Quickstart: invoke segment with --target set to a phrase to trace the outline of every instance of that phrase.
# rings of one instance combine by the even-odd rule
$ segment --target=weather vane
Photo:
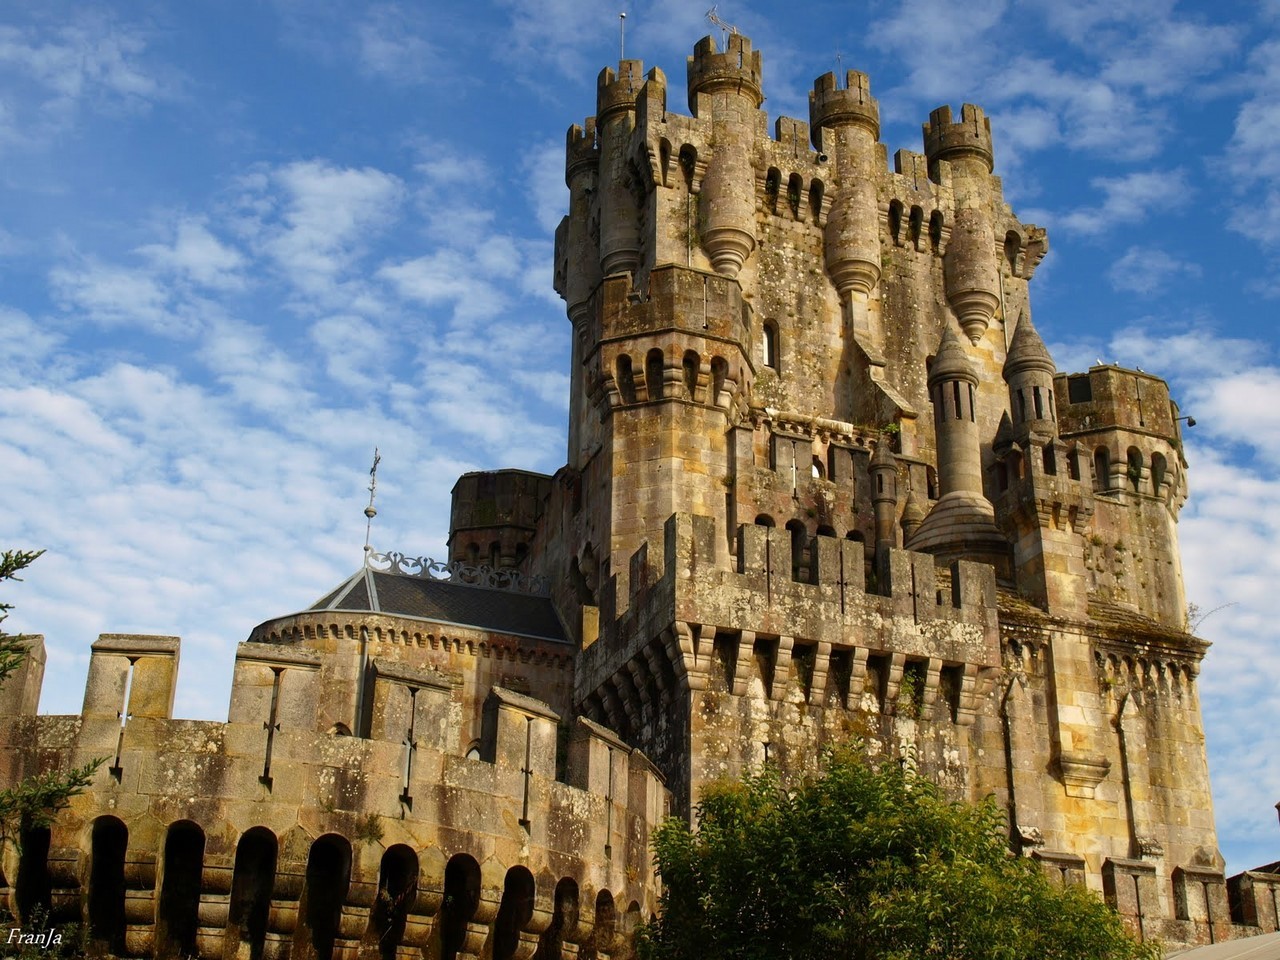
[[[727,36],[739,34],[736,26],[729,24],[717,15],[718,4],[711,7],[705,15],[707,20],[714,25],[721,28],[726,34],[725,42],[727,43]]]
[[[376,493],[376,472],[381,459],[379,451],[376,446],[370,473],[370,483],[368,487],[369,495],[369,502],[363,513],[367,517],[366,534],[366,540],[364,548],[366,552],[370,551],[371,528],[372,520],[378,515],[374,505]]]

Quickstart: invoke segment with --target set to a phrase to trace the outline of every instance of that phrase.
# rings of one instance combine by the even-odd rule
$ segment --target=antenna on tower
[[[376,493],[376,472],[381,459],[379,451],[376,446],[370,473],[370,483],[368,487],[369,495],[369,502],[363,513],[367,517],[366,540],[364,547],[366,554],[370,551],[371,528],[372,520],[378,515],[374,505]]]
[[[625,59],[625,23],[627,15],[625,11],[619,13],[620,35],[620,61]]]
[[[718,4],[711,7],[705,15],[706,19],[712,24],[722,29],[726,34],[725,41],[727,45],[727,36],[739,34],[736,26],[729,24],[717,15]]]

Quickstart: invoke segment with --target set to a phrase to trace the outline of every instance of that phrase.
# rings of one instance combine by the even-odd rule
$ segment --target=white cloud
[[[543,230],[552,234],[568,210],[569,194],[565,181],[565,151],[563,143],[544,142],[528,148],[522,160],[521,165],[527,187],[527,193],[537,221]]]
[[[1196,263],[1179,259],[1159,249],[1135,246],[1130,248],[1108,268],[1108,278],[1113,288],[1119,291],[1150,295],[1163,289],[1178,276],[1200,277],[1202,268]]]
[[[170,290],[148,271],[99,263],[91,257],[78,264],[57,266],[50,271],[50,283],[57,298],[64,307],[80,311],[91,321],[107,328],[141,328],[164,336],[183,337],[191,335],[200,324],[199,317],[183,313]]]
[[[292,162],[242,179],[237,226],[249,241],[275,261],[285,277],[302,296],[327,301],[334,297],[340,283],[377,237],[392,226],[398,217],[405,195],[404,183],[397,176],[371,167],[341,167],[322,159]]]
[[[142,246],[136,251],[156,266],[176,273],[206,287],[236,289],[243,286],[244,280],[240,272],[247,262],[240,251],[222,242],[210,232],[203,221],[185,217],[176,224],[173,244],[150,244]]]
[[[1092,180],[1091,184],[1105,195],[1101,205],[1076,209],[1060,217],[1057,224],[1072,232],[1088,235],[1095,235],[1119,226],[1138,222],[1145,219],[1153,212],[1166,212],[1184,207],[1190,200],[1193,191],[1184,170],[1177,169],[1168,171],[1143,170],[1116,177],[1103,177]]]
[[[176,97],[180,82],[174,70],[146,63],[147,38],[142,31],[93,14],[82,13],[69,21],[50,27],[0,25],[0,78],[6,81],[7,92],[0,116],[0,147],[39,147],[73,127],[85,109],[112,114],[145,110],[156,101]]]
[[[422,16],[412,8],[403,5],[386,3],[373,6],[355,29],[360,64],[365,71],[400,86],[425,82],[438,55],[433,44],[427,40],[428,26]]]

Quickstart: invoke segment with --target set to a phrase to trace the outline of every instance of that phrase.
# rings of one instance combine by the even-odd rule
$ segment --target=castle
[[[1110,365],[1062,376],[1032,324],[1028,285],[1048,246],[1045,230],[1020,221],[1003,201],[987,118],[976,106],[936,109],[924,126],[924,153],[898,151],[890,168],[866,76],[818,78],[807,122],[784,117],[767,133],[760,52],[732,33],[723,52],[707,37],[688,60],[688,116],[669,109],[666,77],[630,59],[600,74],[596,114],[566,138],[570,210],[556,234],[555,281],[573,327],[568,464],[552,477],[514,470],[467,474],[454,487],[447,562],[369,552],[364,567],[308,609],[263,622],[238,649],[227,723],[172,719],[178,638],[104,635],[94,644],[82,714],[36,716],[44,660],[40,641],[0,693],[0,783],[105,756],[91,789],[4,859],[0,891],[21,918],[43,904],[56,919],[87,922],[95,950],[125,956],[251,958],[627,958],[634,927],[658,905],[648,839],[667,814],[689,815],[703,783],[768,765],[811,770],[822,744],[854,736],[941,781],[956,798],[995,796],[1007,811],[1011,847],[1063,880],[1097,888],[1143,937],[1198,944],[1277,929],[1277,867],[1226,879],[1216,841],[1196,683],[1206,643],[1189,634],[1175,527],[1188,488],[1176,406],[1159,378]]]

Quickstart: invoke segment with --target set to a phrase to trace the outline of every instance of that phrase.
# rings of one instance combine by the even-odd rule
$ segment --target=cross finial
[[[379,451],[376,446],[370,472],[370,483],[368,487],[369,495],[369,502],[363,513],[367,517],[366,540],[364,548],[366,553],[370,550],[371,527],[372,521],[377,514],[374,504],[376,493],[376,472],[381,459]]]

